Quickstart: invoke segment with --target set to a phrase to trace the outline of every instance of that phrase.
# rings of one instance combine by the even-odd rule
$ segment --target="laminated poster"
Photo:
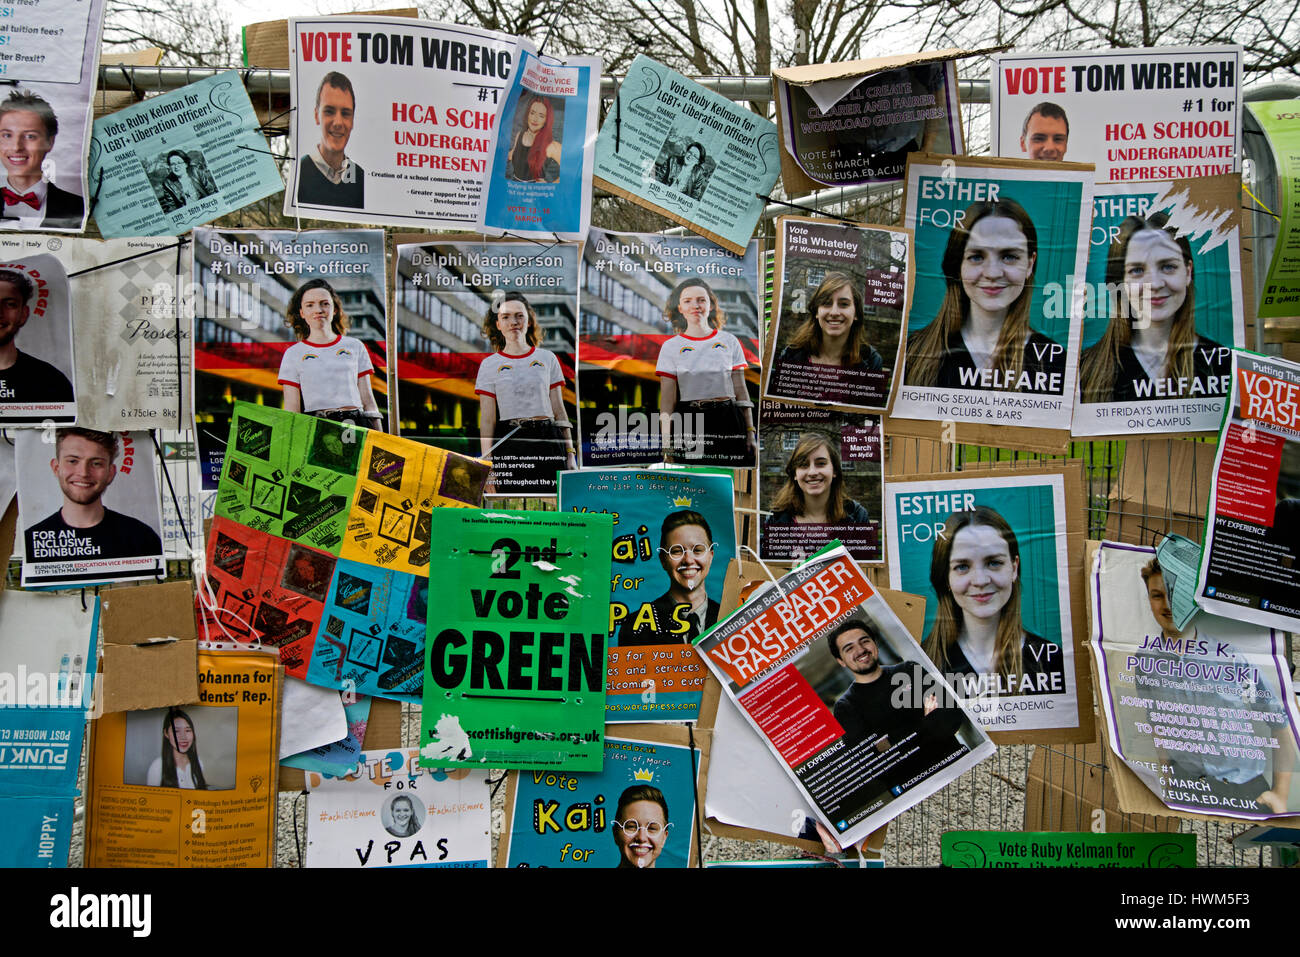
[[[95,202],[94,213],[97,226],[105,237],[177,235],[278,192],[283,187],[280,174],[238,72],[231,69],[100,118],[95,122],[88,169]]]
[[[221,517],[214,519],[207,538],[206,579],[200,583],[199,605],[208,640],[259,641],[264,648],[276,649],[288,675],[304,679],[314,640],[323,618],[326,597],[330,591],[337,559],[329,553],[252,529]]]
[[[411,18],[361,17],[294,18],[289,20],[292,157],[285,193],[284,215],[429,229],[474,229],[481,194],[492,163],[493,131],[518,55],[519,39],[502,33]]]
[[[835,540],[841,543],[861,563],[879,563],[884,560],[882,458],[883,432],[880,416],[764,401],[761,406],[759,471],[760,555],[765,560],[802,561]]]
[[[196,331],[194,403],[205,490],[217,488],[234,402],[241,400],[298,412],[353,409],[356,424],[375,428],[374,413],[388,423],[388,375],[385,240],[380,230],[240,230],[201,228],[194,231],[192,283],[186,293],[186,306],[194,311]]]
[[[331,584],[305,678],[312,683],[358,693],[420,703],[422,690],[427,609],[429,602],[429,579],[423,576],[340,559]]]
[[[634,60],[600,131],[596,149],[595,185],[627,198],[705,236],[740,256],[744,253],[781,169],[776,125],[644,55]]]
[[[609,604],[609,639],[606,723],[697,720],[707,671],[692,646],[694,640],[717,624],[728,564],[736,557],[732,476],[666,471],[589,470],[562,476],[559,507],[562,512],[610,514],[614,522]]]
[[[439,586],[439,616],[430,616],[426,650],[420,749],[422,767],[465,767],[600,771],[605,718],[606,637],[608,630],[607,582],[611,579],[610,542],[613,522],[609,515],[440,509],[433,511],[433,550],[429,578]]]
[[[1243,72],[1241,46],[1209,45],[1196,47],[1007,53],[993,56],[990,81],[992,154],[1038,161],[1068,161],[1096,163],[1098,182],[1185,179],[1237,172],[1241,143],[1240,125]]]
[[[582,467],[645,466],[661,463],[752,468],[756,452],[754,434],[763,303],[758,294],[758,243],[750,243],[741,257],[701,238],[593,231],[583,249],[583,305],[579,328],[579,376],[581,461]]]
[[[87,710],[91,705],[95,672],[94,659],[99,623],[99,598],[89,598],[84,609],[79,596],[45,594],[7,589],[0,596],[0,720],[0,796],[37,796],[71,800],[78,792],[79,767]],[[0,814],[0,834],[24,843],[35,839],[42,829],[38,822],[35,833],[27,834],[19,821]],[[48,836],[64,847],[61,867],[65,865],[67,841],[61,830],[70,826],[70,817]]]
[[[922,648],[988,733],[1077,728],[1080,720],[1070,561],[1075,529],[1067,529],[1067,492],[1064,474],[1015,475],[985,471],[972,478],[889,483],[886,493],[890,587],[926,598]]]
[[[580,247],[571,243],[539,245],[535,242],[465,242],[459,237],[399,237],[395,271],[397,340],[398,418],[402,435],[467,456],[490,459],[492,471],[485,493],[513,497],[555,496],[557,473],[577,467],[575,370]]]
[[[1106,183],[1096,185],[1087,275],[1078,396],[1072,430],[1075,435],[1147,434],[1210,431],[1218,427],[1230,385],[1231,349],[1244,341],[1240,237],[1241,177],[1227,174],[1199,179],[1159,183]]]
[[[372,431],[366,433],[356,483],[356,488],[340,554],[342,558],[419,576],[428,575],[431,537],[431,513],[440,508],[468,508],[480,503],[488,468],[482,462],[409,440]]]
[[[271,867],[274,862],[273,841],[276,816],[277,742],[280,720],[281,673],[275,656],[253,652],[200,652],[198,656],[200,702],[193,706],[106,714],[97,720],[89,757],[85,866],[90,867]]]
[[[7,5],[0,59],[0,76],[8,88],[0,104],[0,128],[6,136],[22,140],[26,146],[0,158],[7,191],[0,206],[0,229],[82,232],[86,218],[86,185],[85,159],[91,126],[92,100],[98,79],[97,68],[105,6],[103,0],[34,0],[28,3]]]
[[[1270,149],[1277,178],[1277,200],[1275,212],[1278,217],[1277,235],[1258,307],[1258,318],[1292,317],[1300,313],[1300,180],[1300,114],[1293,100],[1248,103],[1247,107],[1264,133]]]
[[[1219,437],[1200,566],[1197,602],[1204,611],[1267,627],[1294,632],[1300,624],[1300,364],[1237,350],[1233,355],[1232,386]]]
[[[0,347],[0,361],[8,361],[4,369],[0,369],[0,425],[72,424],[77,418],[72,307],[67,271],[57,256],[41,250],[43,241],[35,236],[4,238],[0,269],[0,302],[6,315],[5,332],[9,341]],[[56,238],[52,241],[61,246],[64,240]]]
[[[153,445],[148,432],[103,432],[73,427],[19,431],[15,440],[23,561],[22,586],[43,585],[66,587],[163,576],[164,571],[159,495]]]
[[[1075,164],[1045,168],[1026,162],[926,155],[909,158],[904,204],[906,225],[915,232],[916,282],[908,319],[904,374],[890,415],[897,418],[972,422],[1064,430],[1070,428],[1084,299],[1074,291],[1086,273],[1093,179],[1091,168]]]
[[[883,411],[888,403],[899,359],[911,282],[912,240],[910,230],[835,224],[803,218],[783,217],[778,220],[778,292],[764,396]]]
[[[475,228],[490,235],[524,235],[535,233],[567,240],[585,240],[590,217],[602,65],[600,57],[574,57],[563,61],[537,57],[531,45],[521,40],[520,59],[498,113],[493,136],[492,164],[477,216]]]
[[[367,429],[242,402],[235,404],[214,513],[275,537],[286,538],[337,555],[340,550]]]
[[[418,765],[419,751],[411,749],[361,751],[359,766],[343,778],[308,772],[306,867],[361,868],[400,867],[487,868],[491,850],[490,805],[486,771],[427,769]]]
[[[881,57],[876,60],[787,68],[774,71],[773,77],[782,143],[783,182],[791,195],[815,188],[901,181],[908,152],[964,153],[955,60],[942,58],[964,52],[951,50],[906,57]]]
[[[993,753],[994,747],[846,551],[832,546],[755,595],[695,645],[751,726],[763,736],[819,819],[843,846],[849,846],[939,789]]]
[[[203,552],[203,517],[199,498],[205,494],[201,490],[201,478],[196,453],[195,433],[191,431],[160,430],[158,436],[162,454],[157,461],[159,475],[158,481],[162,502],[162,536],[165,559],[188,561]]]
[[[697,797],[703,790],[708,752],[699,749],[707,735],[701,732],[693,749],[682,732],[646,739],[609,737],[605,742],[603,771],[572,774],[538,770],[514,772],[508,780],[506,800],[507,828],[498,853],[498,865],[508,867],[655,869],[697,867]]]
[[[1300,733],[1285,638],[1278,630],[1201,612],[1183,630],[1176,629],[1171,611],[1172,571],[1162,567],[1152,549],[1106,542],[1098,549],[1092,576],[1093,652],[1098,664],[1099,688],[1111,749],[1165,805],[1175,810],[1253,819],[1292,815],[1300,808],[1300,796],[1291,785],[1300,750]]]

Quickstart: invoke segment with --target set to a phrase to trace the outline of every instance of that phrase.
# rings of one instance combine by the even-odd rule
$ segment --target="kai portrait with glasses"
[[[619,798],[611,831],[619,856],[618,868],[654,868],[666,842],[671,825],[666,800],[661,790],[650,785],[634,785],[624,790]]]
[[[716,548],[711,528],[703,515],[693,510],[682,510],[668,514],[662,524],[658,556],[669,582],[667,591],[654,601],[642,605],[638,612],[624,621],[617,643],[620,647],[691,643],[717,622],[720,604],[708,596],[707,583]]]

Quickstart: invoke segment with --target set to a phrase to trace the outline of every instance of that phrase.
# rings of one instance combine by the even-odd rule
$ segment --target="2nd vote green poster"
[[[599,771],[603,757],[608,590],[611,573],[612,518],[608,515],[466,509],[434,509],[429,581],[439,585],[439,614],[430,616],[426,642],[420,763],[422,767],[470,767]]]

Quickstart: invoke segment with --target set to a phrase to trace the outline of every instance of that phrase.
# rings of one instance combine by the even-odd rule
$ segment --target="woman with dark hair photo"
[[[1231,355],[1210,339],[1198,336],[1195,327],[1195,299],[1193,259],[1189,240],[1167,225],[1169,216],[1161,211],[1147,218],[1131,216],[1124,220],[1108,252],[1105,275],[1106,289],[1118,292],[1111,302],[1113,314],[1101,339],[1081,354],[1080,393],[1084,403],[1127,402],[1160,397],[1221,394],[1221,390],[1206,388],[1208,378],[1230,375]]]
[[[286,349],[277,378],[284,391],[283,409],[293,412],[303,412],[333,421],[383,430],[383,419],[372,391],[371,380],[374,370],[368,351],[362,342],[346,335],[348,320],[339,297],[328,281],[318,278],[307,281],[295,291],[288,305],[286,323],[299,341]]]
[[[218,188],[207,169],[202,164],[196,164],[189,154],[179,149],[174,149],[167,153],[165,159],[169,172],[161,183],[160,202],[165,212],[172,212],[200,199],[216,193]]]
[[[395,837],[407,837],[416,835],[420,831],[421,823],[412,798],[406,795],[397,795],[391,801],[388,808],[388,812],[392,823],[384,825],[386,830]]]
[[[826,274],[809,301],[807,315],[779,357],[778,362],[832,366],[865,371],[880,371],[884,365],[881,355],[866,339],[864,307],[861,291],[852,279],[844,273],[832,271]]]
[[[557,183],[560,178],[561,143],[554,139],[555,107],[550,98],[536,94],[531,94],[521,100],[517,111],[523,118],[507,156],[507,178],[519,181]]]
[[[706,165],[707,155],[704,146],[697,141],[691,141],[681,154],[670,154],[659,170],[659,178],[662,183],[697,200],[702,198],[710,173]]]
[[[772,501],[772,514],[767,523],[773,525],[810,524],[870,524],[868,509],[844,494],[844,480],[840,455],[833,442],[823,433],[811,432],[801,435],[785,467],[786,481]]]
[[[922,648],[930,659],[944,674],[962,676],[999,676],[996,686],[1006,693],[1043,693],[1064,691],[1064,659],[1058,647],[1026,629],[1021,612],[1020,550],[1016,535],[1004,518],[992,508],[980,506],[950,515],[936,539],[931,558],[930,581],[937,597],[936,617]],[[981,686],[978,681],[967,681],[966,694]],[[1059,676],[1040,684],[1035,677],[1040,675]],[[1035,679],[1023,683],[1022,675]]]
[[[690,278],[680,281],[669,294],[663,314],[675,333],[662,344],[655,369],[660,381],[660,433],[666,461],[745,467],[754,465],[756,432],[753,420],[753,406],[744,377],[749,364],[737,337],[723,330],[724,315],[716,294],[704,280]]]
[[[1038,249],[1037,230],[1025,210],[1016,201],[1004,198],[991,202],[977,202],[968,207],[950,234],[941,263],[946,286],[944,299],[934,320],[907,338],[905,383],[909,386],[1059,393],[1063,392],[1067,351],[1050,338],[1032,329],[1029,322]]]
[[[474,388],[480,400],[480,455],[494,463],[486,493],[526,490],[555,494],[557,471],[577,468],[570,422],[563,403],[564,372],[555,354],[539,346],[540,331],[535,310],[523,293],[509,292],[490,306],[481,328],[495,351],[481,360]]]
[[[612,823],[612,835],[619,854],[618,869],[630,868],[645,869],[654,868],[666,842],[670,826],[666,799],[661,790],[651,785],[640,784],[627,787],[619,797]]]
[[[161,755],[152,762],[147,772],[146,781],[147,786],[173,788],[207,790],[207,786],[199,757],[196,731],[192,720],[186,712],[177,708],[171,708],[166,711],[163,721]]]

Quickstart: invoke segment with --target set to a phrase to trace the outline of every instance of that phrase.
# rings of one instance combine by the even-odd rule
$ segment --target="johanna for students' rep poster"
[[[510,867],[650,869],[696,867],[699,841],[697,799],[702,799],[708,759],[708,733],[697,731],[693,742],[682,728],[647,729],[635,738],[606,738],[603,771],[571,774],[537,770],[513,772],[507,781],[505,833],[498,847],[497,866]]]
[[[1078,400],[1074,411],[1073,434],[1088,435],[1205,431],[1217,429],[1229,389],[1231,349],[1244,338],[1240,244],[1240,178],[1235,173],[1192,180],[1151,184],[1111,183],[1096,186],[1086,287]]]
[[[0,425],[74,423],[77,416],[71,298],[66,270],[56,255],[39,250],[40,239],[34,237],[14,237],[3,242],[3,261],[0,265],[0,362],[7,363],[0,370]]]
[[[88,760],[86,828],[86,867],[269,867],[274,863],[273,840],[276,819],[277,743],[280,722],[281,673],[275,656],[256,652],[200,652],[198,656],[199,704],[108,714],[97,719]]]
[[[751,726],[763,735],[820,820],[844,847],[854,843],[936,791],[994,752],[994,746],[953,696],[949,685],[927,660],[899,620],[842,547],[832,547],[763,589],[697,643],[697,648]]]
[[[579,328],[579,374],[581,463],[585,468],[668,463],[752,468],[756,451],[755,403],[757,395],[762,302],[758,294],[758,243],[750,243],[743,258],[700,238],[607,232],[593,228],[583,250],[583,305]]]
[[[30,3],[9,5],[3,28],[4,48],[0,53],[0,76],[13,87],[0,102],[0,137],[5,147],[0,160],[5,175],[0,210],[0,229],[28,230],[37,229],[77,232],[84,230],[87,209],[85,159],[91,122],[91,102],[97,84],[101,29],[105,6],[103,0],[63,4],[57,0],[36,0]]]
[[[97,119],[90,147],[89,172],[96,224],[105,237],[179,234],[279,191],[283,187],[278,167],[269,150],[239,72],[226,71]]]
[[[775,124],[641,54],[632,64],[601,129],[597,144],[595,184],[661,214],[711,239],[738,255],[744,253],[780,171],[778,137]]]
[[[1242,47],[1225,45],[1173,48],[1093,50],[1074,53],[1054,51],[994,55],[990,83],[992,154],[1036,161],[1070,161],[1096,163],[1097,182],[1184,179],[1234,172],[1239,169],[1242,68]]]
[[[761,405],[759,470],[760,556],[766,560],[801,561],[837,540],[860,562],[875,563],[883,561],[882,503],[882,458],[883,432],[880,417],[766,401]]]
[[[455,452],[492,461],[487,494],[531,497],[556,495],[556,474],[576,467],[575,345],[578,313],[579,247],[575,244],[540,245],[530,242],[467,242],[451,237],[399,237],[395,273],[397,417],[401,434]]]
[[[420,764],[424,767],[492,767],[558,770],[600,770],[605,719],[606,636],[608,629],[607,583],[611,577],[610,552],[603,546],[613,535],[610,515],[437,508],[433,514],[433,550],[428,578],[440,586],[439,614],[429,616],[424,677]]]
[[[429,590],[427,577],[340,559],[332,580],[305,678],[313,684],[418,703],[421,697]]]
[[[1083,725],[1091,736],[1089,697],[1079,694],[1080,657],[1075,646],[1075,622],[1081,623],[1080,596],[1070,590],[1081,569],[1082,530],[1069,528],[1068,516],[1082,512],[1077,483],[1060,471],[1031,474],[982,471],[970,477],[889,482],[886,493],[890,586],[926,598],[923,650],[954,687],[987,732],[1006,732],[1000,741],[1074,740],[1068,732]],[[1049,734],[1027,739],[1020,734],[1049,730]]]
[[[418,765],[418,749],[398,749],[390,751],[362,751],[360,767],[343,778],[330,778],[314,772],[307,775],[307,836],[304,866],[347,868],[410,867],[487,868],[491,849],[489,829],[490,802],[486,772],[461,769],[431,771]]]
[[[1093,612],[1092,650],[1098,662],[1101,697],[1111,748],[1163,803],[1176,810],[1250,818],[1280,816],[1300,810],[1300,791],[1291,786],[1300,753],[1300,725],[1282,632],[1201,612],[1180,632],[1171,613],[1172,573],[1160,564],[1153,549],[1105,542],[1098,548],[1090,589]]]
[[[892,56],[853,62],[790,67],[772,71],[782,148],[782,182],[791,196],[817,188],[901,181],[907,154],[913,152],[964,154],[955,59],[966,51],[947,50],[928,53]]]
[[[1197,603],[1208,612],[1292,632],[1300,623],[1300,364],[1235,350],[1232,368],[1232,386],[1219,437],[1200,568]]]
[[[194,230],[193,285],[188,293],[195,319],[195,414],[205,489],[217,487],[234,402],[242,400],[376,428],[388,422],[384,234],[379,230],[250,231],[203,228]]]
[[[73,427],[37,431],[24,429],[16,438],[19,512],[22,518],[23,585],[73,586],[154,577],[164,571],[158,489],[153,447],[148,432],[103,432]]]
[[[293,161],[285,190],[285,214],[341,221],[425,228],[472,228],[489,168],[498,107],[516,62],[518,39],[489,30],[403,18],[370,17],[320,17],[289,20]]]
[[[340,550],[367,430],[331,421],[242,402],[235,404],[215,507],[215,516],[227,518],[271,535],[303,543],[337,556]]]
[[[613,520],[613,572],[610,578],[607,722],[692,721],[699,718],[702,689],[707,673],[691,643],[717,623],[728,565],[736,556],[732,476],[671,471],[587,470],[562,476],[559,503],[561,512],[609,513]]]
[[[800,217],[782,217],[778,222],[777,272],[779,282],[764,395],[858,408],[884,410],[888,403],[900,353],[904,317],[911,288],[912,236],[909,229],[836,224]]]
[[[491,235],[540,233],[559,239],[584,240],[589,224],[602,62],[599,57],[576,57],[561,61],[535,56],[521,44],[520,59],[497,116],[492,163],[478,211],[476,228]]]
[[[896,418],[965,421],[1063,430],[1070,428],[1083,302],[1074,292],[1086,271],[1092,194],[1092,169],[1076,164],[1048,168],[1018,161],[913,155],[909,160],[905,192],[905,224],[914,230],[917,280],[909,314],[904,375],[890,415]]]

